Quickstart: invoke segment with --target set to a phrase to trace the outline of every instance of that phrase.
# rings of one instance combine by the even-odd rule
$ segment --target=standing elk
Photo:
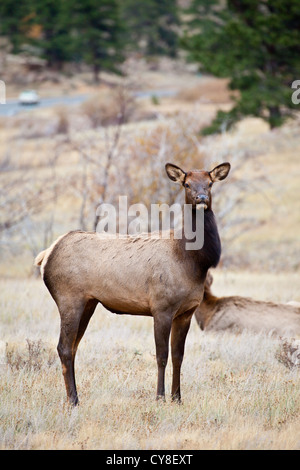
[[[211,206],[211,188],[214,182],[226,179],[230,169],[230,163],[220,164],[210,171],[200,170],[184,171],[176,165],[167,163],[165,167],[169,179],[185,187],[185,204],[191,204],[192,210],[191,222],[194,227],[196,220],[196,208],[204,207],[204,244],[200,250],[187,250],[185,235],[180,239],[174,238],[174,231],[170,232],[170,238],[158,238],[127,235],[112,239],[95,232],[72,231],[62,236],[47,249],[43,251],[36,257],[35,264],[40,266],[43,279],[59,310],[61,321],[60,337],[57,349],[61,361],[67,396],[71,404],[76,405],[78,401],[75,379],[74,362],[77,348],[98,303],[113,313],[152,316],[154,320],[154,333],[158,371],[157,390],[157,399],[165,397],[165,370],[168,358],[169,338],[171,332],[171,348],[173,369],[172,390],[172,399],[180,401],[180,371],[184,353],[184,347],[192,316],[203,296],[204,283],[208,269],[218,264],[221,252],[221,246],[215,218]]]
[[[203,298],[199,306],[195,311],[195,317],[200,329],[208,331],[216,331],[231,330],[235,332],[240,332],[246,330],[256,333],[264,332],[270,334],[291,336],[300,335],[300,303],[296,302],[290,302],[287,304],[255,300],[249,297],[235,296],[218,297],[212,294],[211,287],[213,278],[210,272],[208,272],[204,287],[204,293]]]

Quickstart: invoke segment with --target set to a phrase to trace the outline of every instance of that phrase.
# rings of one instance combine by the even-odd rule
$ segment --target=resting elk
[[[240,332],[246,330],[256,333],[263,332],[280,336],[296,336],[300,335],[300,303],[296,302],[291,302],[287,304],[263,301],[259,301],[248,297],[236,296],[217,297],[212,293],[211,288],[213,277],[209,271],[205,283],[203,299],[199,306],[195,312],[195,317],[198,324],[202,330],[215,331],[231,330],[235,332]]]
[[[200,170],[184,171],[176,165],[167,163],[165,168],[168,176],[172,181],[180,184],[185,190],[185,202],[192,205],[192,225],[195,221],[197,208],[202,205],[204,209],[204,244],[200,250],[186,250],[184,232],[181,239],[176,238],[171,230],[169,238],[158,238],[126,235],[122,237],[111,239],[94,232],[73,231],[62,236],[36,257],[35,264],[40,265],[43,279],[59,310],[61,322],[60,336],[57,349],[61,362],[68,400],[73,405],[79,403],[75,381],[74,362],[77,348],[98,303],[113,313],[152,316],[154,321],[154,333],[158,373],[157,388],[157,399],[165,397],[165,370],[168,358],[169,338],[171,333],[171,349],[173,369],[172,388],[172,399],[180,401],[180,373],[184,352],[184,347],[192,316],[203,296],[204,283],[208,269],[218,264],[221,251],[220,241],[214,215],[211,206],[211,188],[214,182],[226,179],[230,169],[230,163],[220,164],[210,171]]]

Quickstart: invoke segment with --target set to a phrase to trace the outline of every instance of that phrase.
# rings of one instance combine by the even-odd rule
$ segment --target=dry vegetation
[[[188,336],[183,371],[183,405],[172,404],[169,395],[164,403],[155,402],[156,366],[151,318],[112,315],[99,306],[79,349],[76,366],[78,387],[81,405],[73,411],[67,407],[61,369],[56,350],[59,327],[59,320],[55,305],[39,280],[5,280],[2,285],[1,306],[1,327],[3,339],[0,362],[1,416],[0,439],[2,449],[245,449],[299,449],[300,377],[298,368],[286,367],[281,341],[266,335],[255,335],[245,332],[238,336],[226,332],[219,334],[201,332],[194,321]],[[255,285],[261,285],[261,295],[269,285],[280,287],[280,279],[270,274],[266,280],[263,275],[243,273],[248,286],[239,281],[239,274],[219,272],[216,278],[217,289],[241,294],[256,293]],[[171,369],[170,363],[167,369],[167,394],[170,395]],[[294,278],[286,276],[287,285],[294,283]],[[293,295],[293,287],[286,291],[287,296]],[[20,294],[15,297],[16,289]]]
[[[280,129],[271,131],[260,120],[246,119],[232,132],[201,139],[198,131],[211,120],[217,109],[231,107],[224,83],[184,71],[180,68],[149,71],[138,65],[135,69],[135,84],[139,82],[139,89],[176,89],[174,97],[133,99],[131,80],[122,85],[119,79],[109,87],[102,85],[92,100],[81,106],[27,112],[0,121],[0,274],[1,278],[0,315],[1,340],[0,347],[0,443],[4,449],[299,449],[300,383],[299,366],[290,366],[295,344],[291,338],[281,340],[265,335],[201,332],[194,321],[188,336],[183,371],[183,405],[155,402],[156,363],[151,318],[112,315],[99,305],[78,351],[76,372],[81,406],[71,411],[65,404],[65,393],[59,360],[56,352],[59,330],[59,317],[54,303],[40,280],[31,277],[33,257],[59,234],[79,228],[94,229],[95,209],[100,200],[115,203],[119,194],[127,194],[131,202],[155,203],[181,201],[182,193],[168,182],[163,170],[164,162],[170,161],[186,167],[209,167],[226,160],[231,161],[233,170],[226,185],[214,188],[214,206],[223,243],[222,263],[214,275],[214,290],[217,295],[247,295],[257,299],[284,302],[300,299],[299,271],[300,189],[299,151],[300,147],[299,119],[288,123]],[[170,386],[170,363],[166,383]]]

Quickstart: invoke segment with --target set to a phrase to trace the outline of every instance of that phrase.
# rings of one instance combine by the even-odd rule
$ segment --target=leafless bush
[[[65,107],[58,107],[56,111],[57,119],[57,123],[56,132],[59,134],[67,134],[69,130],[69,122],[68,113]]]
[[[34,340],[26,339],[26,347],[19,344],[12,344],[6,343],[6,362],[12,371],[17,370],[23,369],[37,371],[41,370],[43,367],[47,366],[49,367],[53,365],[56,360],[56,355],[54,349],[44,344],[42,340]]]
[[[178,98],[184,101],[190,102],[194,102],[198,101],[206,103],[228,103],[231,99],[231,95],[237,95],[228,89],[228,79],[222,79],[214,78],[216,79],[204,80],[203,79],[203,83],[193,87],[187,87],[181,90],[178,94]]]
[[[53,147],[51,158],[45,157],[44,166],[45,172],[38,173],[28,165],[18,165],[18,160],[12,161],[13,151],[9,152],[0,159],[0,167],[4,168],[0,176],[0,243],[2,260],[8,261],[12,257],[17,260],[20,255],[26,259],[33,258],[42,249],[51,244],[55,236],[55,215],[59,196],[66,191],[66,185],[62,183],[66,176],[57,174],[56,170],[57,160],[60,155],[61,149],[60,142]],[[19,268],[28,273],[36,274],[37,270],[33,266],[32,262],[24,267],[19,260]]]
[[[291,339],[281,338],[281,342],[279,347],[275,355],[276,359],[290,370],[293,370],[300,367],[300,341],[293,338]]]
[[[92,142],[88,139],[87,141],[80,140],[72,143],[73,148],[78,152],[82,170],[80,178],[75,178],[72,183],[75,191],[81,200],[79,218],[80,228],[85,230],[89,227],[95,229],[98,222],[98,218],[96,214],[96,210],[99,204],[103,202],[113,202],[114,195],[114,182],[112,177],[112,173],[116,173],[116,161],[118,161],[117,166],[120,166],[122,152],[128,143],[122,142],[122,133],[123,125],[131,119],[137,109],[136,103],[131,92],[131,86],[120,85],[104,96],[100,95],[100,101],[94,99],[87,102],[82,105],[82,109],[89,117],[92,123],[92,127],[97,128],[99,133],[95,137]],[[120,187],[120,180],[118,183],[118,191]]]
[[[119,170],[119,177],[121,177],[120,171],[127,176],[127,188],[130,188],[130,203],[142,202],[148,206],[152,203],[160,203],[168,201],[170,204],[178,200],[179,196],[179,188],[174,185],[170,185],[168,180],[164,176],[164,166],[166,162],[173,162],[185,169],[194,168],[198,168],[203,166],[203,155],[196,145],[194,139],[198,138],[188,117],[186,115],[184,119],[178,118],[172,122],[164,123],[160,124],[149,130],[138,132],[129,144],[126,150],[126,154],[127,158],[122,160]]]
[[[34,113],[22,114],[14,118],[14,122],[19,131],[18,139],[38,139],[55,136],[58,134],[68,134],[70,127],[70,122],[68,110],[63,106],[59,106],[54,108],[53,112],[46,115],[42,115],[38,113]]]
[[[232,163],[231,185],[214,185],[214,209],[217,215],[224,248],[223,261],[226,261],[226,247],[245,230],[253,229],[260,221],[254,221],[247,213],[236,209],[242,205],[244,200],[253,190],[257,191],[265,180],[264,174],[257,175],[254,184],[245,171],[249,160],[254,158],[257,153],[244,147],[238,138],[229,138],[225,135],[215,138],[203,138],[199,136],[199,118],[194,115],[181,114],[172,120],[162,121],[154,126],[138,127],[133,131],[122,131],[123,124],[108,128],[102,128],[102,137],[88,142],[80,143],[78,150],[81,156],[82,166],[82,178],[76,181],[82,196],[81,221],[88,208],[95,209],[100,202],[118,203],[118,195],[127,194],[129,204],[141,202],[150,208],[150,204],[167,202],[171,204],[183,200],[180,188],[176,185],[170,185],[168,180],[164,176],[164,166],[167,161],[176,163],[184,169],[199,168],[211,168],[216,164],[227,160]],[[92,227],[86,221],[81,224],[82,228]],[[98,149],[102,144],[102,151]]]
[[[19,138],[24,139],[34,139],[46,137],[50,137],[57,134],[57,124],[55,118],[51,119],[47,117],[28,113],[28,114],[23,115],[16,117],[16,123],[18,127],[19,131]]]
[[[86,115],[87,115],[91,123],[92,128],[97,128],[101,126],[118,125],[116,124],[129,122],[137,108],[137,105],[131,90],[124,86],[121,85],[109,92],[105,91],[93,97],[81,105],[81,112]]]
[[[0,232],[7,230],[24,220],[28,215],[39,211],[43,203],[42,192],[41,188],[38,189],[33,187],[30,175],[23,172],[21,174],[15,175],[7,174],[6,179],[2,178],[2,183],[0,191]]]

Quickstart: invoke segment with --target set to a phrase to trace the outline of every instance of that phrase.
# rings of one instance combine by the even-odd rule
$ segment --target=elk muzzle
[[[196,196],[196,207],[197,209],[203,206],[205,210],[208,208],[209,201],[209,197],[208,196],[203,194],[200,194]]]

